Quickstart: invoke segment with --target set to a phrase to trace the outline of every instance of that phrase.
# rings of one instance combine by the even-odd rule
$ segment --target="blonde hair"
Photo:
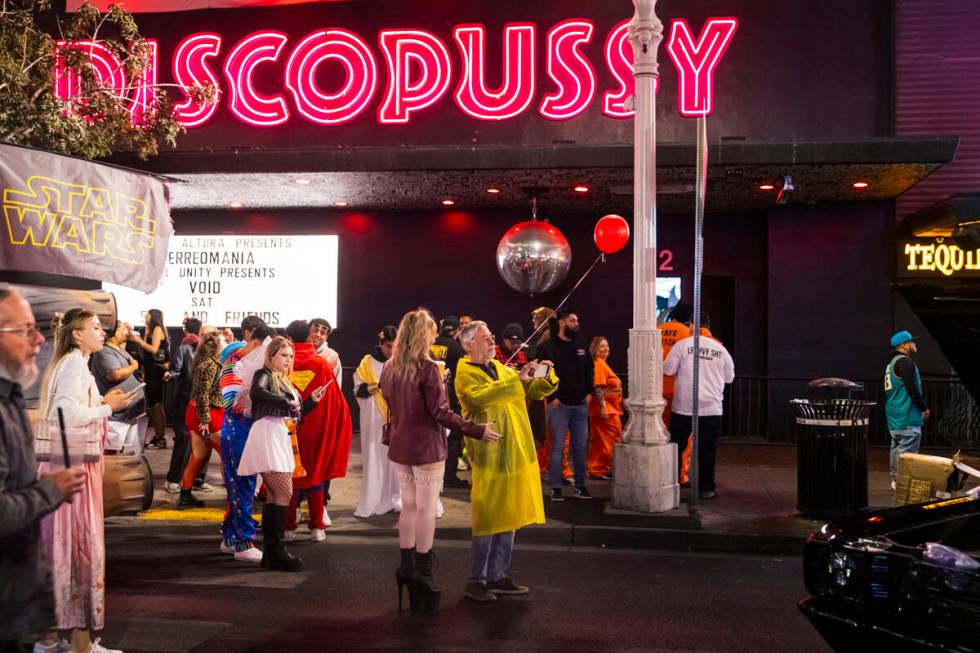
[[[279,394],[289,394],[293,391],[290,379],[293,369],[291,365],[288,371],[284,374],[275,371],[273,364],[274,357],[283,349],[287,347],[294,350],[292,343],[286,338],[282,336],[276,336],[271,341],[267,348],[264,363],[264,367],[271,372],[273,390]]]
[[[437,332],[437,324],[429,311],[423,308],[419,308],[404,315],[399,326],[393,347],[393,353],[389,364],[394,375],[407,376],[420,369],[427,361],[431,362],[431,346]]]
[[[599,346],[600,346],[602,341],[606,341],[608,344],[608,339],[604,336],[596,336],[592,338],[589,347],[589,351],[593,360],[597,358]]]
[[[88,310],[75,308],[68,310],[65,314],[55,313],[52,319],[51,324],[53,335],[53,350],[52,355],[44,374],[40,390],[40,407],[42,415],[46,414],[48,409],[48,393],[54,372],[63,358],[79,347],[72,333],[77,330],[83,330],[88,322],[97,316]]]

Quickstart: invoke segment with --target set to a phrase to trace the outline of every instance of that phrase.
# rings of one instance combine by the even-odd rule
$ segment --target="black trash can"
[[[818,517],[844,517],[854,515],[868,508],[867,437],[870,411],[875,402],[851,398],[854,392],[863,389],[862,385],[843,379],[819,379],[810,383],[811,398],[790,401],[797,408],[798,452],[798,493],[797,508],[802,514]]]

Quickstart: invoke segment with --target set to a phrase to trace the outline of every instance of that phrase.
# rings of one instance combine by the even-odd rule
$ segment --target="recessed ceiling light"
[[[500,189],[496,188],[487,188],[486,191],[489,194],[498,194],[501,192]]]
[[[769,191],[774,190],[774,185],[770,184],[763,184],[759,186],[759,189],[763,191]]]
[[[296,185],[297,184],[304,185],[310,184],[312,182],[308,179],[304,178],[299,178],[295,180]]]
[[[443,200],[442,201],[441,203],[445,206],[452,206],[455,204],[454,200],[448,198]]]
[[[334,203],[335,206],[340,207],[346,207],[348,206],[348,202],[344,201],[338,201]]]
[[[852,184],[852,187],[856,189],[864,189],[869,187],[869,182],[859,181]]]
[[[574,191],[578,193],[588,193],[590,189],[586,186],[582,185],[578,185],[573,188]]]
[[[243,203],[239,202],[233,202],[229,204],[230,208],[241,208],[243,207]]]

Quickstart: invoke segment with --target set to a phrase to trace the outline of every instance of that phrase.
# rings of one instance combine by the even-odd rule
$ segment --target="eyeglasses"
[[[30,326],[28,327],[4,327],[0,328],[0,332],[5,333],[10,333],[21,334],[24,338],[32,339],[37,335],[42,335],[41,331],[35,326]]]

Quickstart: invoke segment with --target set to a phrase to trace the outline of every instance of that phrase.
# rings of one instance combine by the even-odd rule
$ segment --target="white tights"
[[[402,498],[402,508],[398,524],[400,548],[415,548],[418,553],[427,553],[432,549],[435,531],[436,509],[442,487],[445,466],[443,461],[421,466],[395,465]]]

